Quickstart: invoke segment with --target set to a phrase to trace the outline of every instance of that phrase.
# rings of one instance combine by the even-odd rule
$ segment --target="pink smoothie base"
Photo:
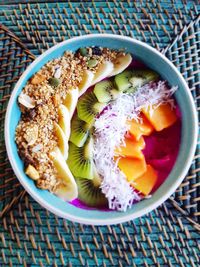
[[[145,141],[145,148],[143,151],[147,164],[150,164],[157,172],[158,176],[158,180],[151,193],[155,192],[159,187],[165,180],[171,171],[176,160],[178,154],[181,137],[181,114],[179,109],[177,106],[176,112],[178,119],[176,123],[170,127],[160,132],[154,132],[149,137],[144,137]],[[93,208],[89,207],[82,202],[78,198],[69,203],[81,209],[91,210],[95,210],[98,208]],[[136,59],[134,59],[130,65],[130,69],[136,68],[142,69],[147,67],[144,64]],[[105,207],[106,208],[99,208],[97,210],[112,211]]]
[[[145,141],[146,145],[144,150],[143,151],[147,164],[149,164],[157,171],[158,175],[158,179],[156,184],[152,192],[151,193],[155,192],[158,188],[165,180],[171,171],[176,160],[178,154],[181,136],[181,120],[179,119],[174,125],[166,129],[161,132],[157,132],[153,133],[150,137],[145,137]]]
[[[181,137],[181,120],[177,109],[177,114],[179,118],[176,123],[172,126],[160,132],[155,132],[148,137],[144,137],[146,145],[143,151],[147,164],[150,164],[157,171],[158,175],[158,181],[151,193],[155,192],[158,188],[165,180],[169,174],[172,169],[175,162],[178,154]],[[71,204],[79,208],[92,210],[97,208],[92,208],[87,206],[78,199],[76,199],[71,202]],[[110,211],[108,208],[99,208],[99,210]]]

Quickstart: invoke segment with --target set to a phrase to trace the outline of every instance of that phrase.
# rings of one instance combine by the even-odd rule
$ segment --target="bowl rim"
[[[142,216],[157,208],[159,206],[170,197],[181,183],[185,177],[187,173],[193,158],[195,152],[198,135],[198,121],[197,114],[193,98],[186,82],[181,74],[172,62],[162,54],[154,48],[149,45],[145,43],[130,37],[112,34],[90,34],[86,35],[74,37],[59,43],[47,50],[39,56],[28,66],[19,79],[14,88],[11,94],[7,108],[5,119],[4,133],[5,139],[6,148],[9,160],[11,164],[13,170],[19,181],[27,192],[32,196],[34,200],[38,202],[41,206],[58,216],[72,221],[85,224],[96,225],[109,225],[113,224],[122,223]],[[169,188],[165,194],[156,201],[145,208],[138,211],[119,218],[112,218],[112,222],[110,222],[110,219],[96,219],[96,220],[88,218],[89,219],[82,218],[59,210],[55,207],[50,205],[47,201],[43,200],[38,194],[35,194],[32,190],[21,177],[20,171],[18,171],[17,165],[13,156],[12,155],[11,143],[8,137],[9,135],[9,125],[12,106],[14,102],[14,98],[23,80],[32,68],[46,56],[50,54],[55,50],[59,49],[59,47],[81,40],[87,39],[89,38],[110,38],[132,42],[134,44],[138,44],[141,46],[146,48],[160,57],[169,65],[179,78],[184,87],[187,91],[192,112],[192,116],[194,119],[194,123],[193,138],[191,141],[191,148],[189,152],[188,157],[183,169],[179,174],[179,176],[175,181]]]

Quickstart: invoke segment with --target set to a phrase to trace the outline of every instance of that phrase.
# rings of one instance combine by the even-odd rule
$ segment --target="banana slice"
[[[77,103],[79,95],[79,89],[77,88],[75,89],[73,89],[69,91],[63,103],[65,105],[69,112],[70,119],[70,121],[74,113]]]
[[[59,148],[56,147],[53,151],[50,152],[50,155],[49,155],[57,171],[58,179],[60,179],[61,183],[58,186],[55,192],[56,196],[57,195],[64,200],[69,201],[70,201],[78,197],[78,190],[77,185],[71,172],[64,158],[59,149]]]
[[[113,62],[114,66],[113,70],[110,74],[109,77],[114,76],[120,73],[126,69],[130,64],[132,60],[132,58],[130,54],[125,54],[127,55],[119,57]]]
[[[58,184],[54,192],[54,194],[58,196],[60,198],[65,201],[69,201],[74,199],[75,198],[77,197],[73,197],[72,199],[69,199],[68,192],[69,189],[67,185],[66,184],[61,182],[61,183]]]
[[[54,127],[55,133],[58,139],[58,146],[65,160],[68,158],[68,140],[65,135],[63,130],[62,129],[59,124],[55,123],[54,122]]]
[[[109,61],[105,61],[105,62],[101,64],[94,75],[94,80],[93,78],[92,85],[93,85],[104,79],[109,76],[112,72],[114,68],[114,67],[113,63]]]
[[[71,130],[70,132],[71,127],[70,124],[71,119],[70,114],[67,108],[62,104],[61,104],[58,109],[58,119],[59,117],[58,123],[61,128],[63,131],[64,132],[66,141],[68,142]]]
[[[91,85],[94,78],[94,76],[93,72],[92,72],[88,70],[84,71],[83,74],[82,79],[79,85],[79,96],[80,96],[86,92],[86,91]]]

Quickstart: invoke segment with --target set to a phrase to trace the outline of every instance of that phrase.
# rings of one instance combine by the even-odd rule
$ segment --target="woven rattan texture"
[[[88,266],[118,266],[123,267],[130,266],[137,267],[135,266],[148,267],[152,266],[169,267],[196,267],[200,264],[199,259],[200,247],[198,243],[199,239],[199,235],[196,227],[191,224],[184,216],[178,212],[168,203],[163,205],[155,211],[148,215],[134,221],[114,226],[97,227],[87,226],[72,223],[58,218],[44,210],[35,202],[30,201],[30,197],[25,197],[17,206],[4,217],[2,231],[0,235],[0,266],[29,266],[33,267],[44,266],[67,266],[71,267]]]
[[[200,230],[199,226],[195,221],[200,212],[197,206],[199,185],[197,179],[199,168],[199,155],[197,151],[190,173],[171,200],[149,215],[135,221],[113,227],[98,227],[84,226],[59,219],[43,209],[29,197],[24,195],[23,190],[14,177],[7,160],[4,145],[1,141],[0,154],[0,195],[6,195],[5,199],[0,199],[2,207],[6,213],[0,224],[0,266],[114,266],[200,266],[199,258],[200,250],[198,229]],[[134,3],[101,2],[84,5],[79,3],[39,4],[3,6],[5,11],[4,15],[0,16],[4,23],[19,36],[20,40],[12,37],[2,29],[0,33],[0,41],[2,45],[0,52],[0,65],[4,72],[0,72],[1,93],[0,109],[1,115],[0,140],[3,141],[3,121],[8,98],[18,77],[33,58],[21,45],[25,44],[36,56],[54,43],[70,36],[87,33],[86,29],[92,32],[103,30],[107,32],[114,32],[134,36],[149,43],[159,49],[168,48],[163,50],[166,54],[179,68],[187,80],[193,93],[199,108],[199,80],[198,72],[199,34],[199,21],[193,22],[198,12],[198,7],[189,2],[187,6],[180,2],[176,5],[168,2],[161,4],[150,2],[146,5],[142,2]],[[125,26],[119,24],[122,15],[125,20]],[[167,45],[176,37],[172,45]],[[190,26],[182,28],[191,21]],[[97,23],[91,24],[97,18]],[[130,24],[135,26],[129,29]],[[150,14],[153,19],[148,19]],[[127,11],[121,10],[125,7]],[[106,18],[108,23],[104,24]],[[35,27],[39,30],[34,31]]]
[[[160,50],[168,45],[186,24],[195,19],[200,10],[200,5],[195,4],[196,1],[187,1],[187,5],[184,1],[173,1],[169,0],[161,1],[120,1],[114,0],[112,1],[67,1],[67,3],[51,3],[29,4],[3,5],[1,7],[2,11],[0,16],[0,20],[4,25],[12,27],[13,32],[20,38],[22,42],[27,44],[28,48],[35,54],[39,54],[57,42],[64,40],[77,35],[102,32],[131,36],[148,43]]]
[[[19,183],[15,177],[9,163],[6,153],[4,142],[4,133],[3,135],[4,127],[4,123],[5,113],[10,94],[14,85],[28,64],[32,61],[31,56],[26,53],[24,48],[20,46],[18,42],[11,36],[1,28],[0,31],[0,141],[1,139],[0,146],[0,210],[2,214],[18,200],[23,194],[23,190]]]
[[[187,5],[177,0],[176,5],[167,0],[164,4],[152,1],[147,3],[143,2],[109,1],[105,2],[99,1],[96,2],[72,2],[56,4],[33,4],[3,5],[1,8],[0,19],[20,38],[16,44],[18,47],[20,42],[30,48],[30,51],[36,55],[57,42],[78,34],[98,32],[107,32],[118,33],[137,37],[139,39],[147,42],[159,49],[166,51],[166,47],[169,48],[169,44],[173,38],[177,37],[177,32],[182,32],[181,38],[170,47],[171,50],[176,50],[171,55],[168,51],[168,56],[174,59],[174,55],[178,55],[183,49],[181,46],[184,41],[185,54],[181,54],[181,59],[183,63],[179,70],[186,72],[188,63],[184,64],[185,61],[191,63],[191,58],[187,55],[192,55],[192,60],[198,63],[199,42],[193,45],[193,50],[189,51],[191,43],[198,41],[197,33],[194,37],[189,33],[189,41],[182,40],[185,36],[187,40],[186,26],[181,30],[184,24],[192,23],[198,13],[200,6],[189,1]],[[196,219],[199,214],[197,204],[198,200],[198,189],[199,187],[197,179],[199,161],[197,155],[188,180],[179,188],[179,192],[175,195],[177,200],[188,213]],[[3,168],[2,175],[4,178],[1,182],[1,188],[5,195],[4,200],[0,203],[2,214],[8,209],[15,200],[12,196],[19,198],[18,191],[13,189],[18,186],[10,176],[5,177]],[[8,51],[10,48],[11,54],[7,61],[12,57],[10,69],[18,62],[14,59],[16,56],[16,51],[10,45],[8,40],[8,46],[3,36],[3,44]],[[199,81],[197,72],[195,75],[198,64],[191,64],[190,77],[189,82],[193,81],[194,88]],[[12,81],[16,80],[15,72],[8,74],[13,76]],[[1,109],[4,109],[6,102],[4,101]],[[2,156],[4,159],[4,150],[2,145]],[[194,30],[198,30],[197,22]],[[22,53],[29,53],[26,49]],[[7,68],[3,69],[7,74]],[[2,162],[3,166],[7,163]],[[3,143],[3,134],[1,138]],[[17,55],[17,59],[21,58]],[[176,62],[179,66],[179,61]],[[196,92],[193,90],[195,96]],[[10,168],[6,168],[6,171]]]
[[[194,98],[198,112],[199,122],[200,120],[200,16],[194,23],[192,22],[189,26],[184,28],[182,32],[168,48],[166,55],[178,68],[183,75],[187,82]],[[200,157],[200,130],[199,135],[198,143],[195,156],[189,172],[186,178],[176,192],[174,196],[177,201],[188,211],[190,215],[200,218]],[[189,122],[188,125],[189,128]]]

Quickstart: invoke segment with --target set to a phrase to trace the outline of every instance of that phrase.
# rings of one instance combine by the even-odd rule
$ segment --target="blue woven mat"
[[[13,174],[6,155],[3,139],[3,121],[8,99],[14,85],[20,75],[34,57],[55,43],[76,35],[97,32],[109,32],[128,35],[147,42],[167,55],[183,74],[189,84],[199,110],[200,89],[199,64],[200,47],[199,22],[196,17],[200,6],[189,0],[186,6],[182,1],[159,3],[154,1],[144,2],[111,1],[81,2],[76,1],[67,3],[29,4],[23,4],[1,5],[0,20],[10,31],[0,26],[0,110],[1,114],[0,141],[0,207],[3,217],[0,222],[0,266],[121,266],[199,266],[199,259],[200,249],[198,244],[200,227],[198,223],[199,211],[199,147],[188,175],[174,195],[162,206],[148,215],[136,220],[121,225],[101,227],[84,226],[60,219],[43,209],[30,197],[26,195]]]
[[[177,35],[185,25],[196,18],[200,10],[200,5],[196,5],[194,1],[187,1],[187,5],[182,1],[176,1],[166,0],[161,2],[152,0],[150,1],[114,1],[70,1],[66,3],[15,4],[1,6],[0,22],[9,27],[20,39],[36,56],[56,43],[77,35],[102,32],[118,34],[130,36],[149,43],[154,46],[159,50],[167,46]]]

